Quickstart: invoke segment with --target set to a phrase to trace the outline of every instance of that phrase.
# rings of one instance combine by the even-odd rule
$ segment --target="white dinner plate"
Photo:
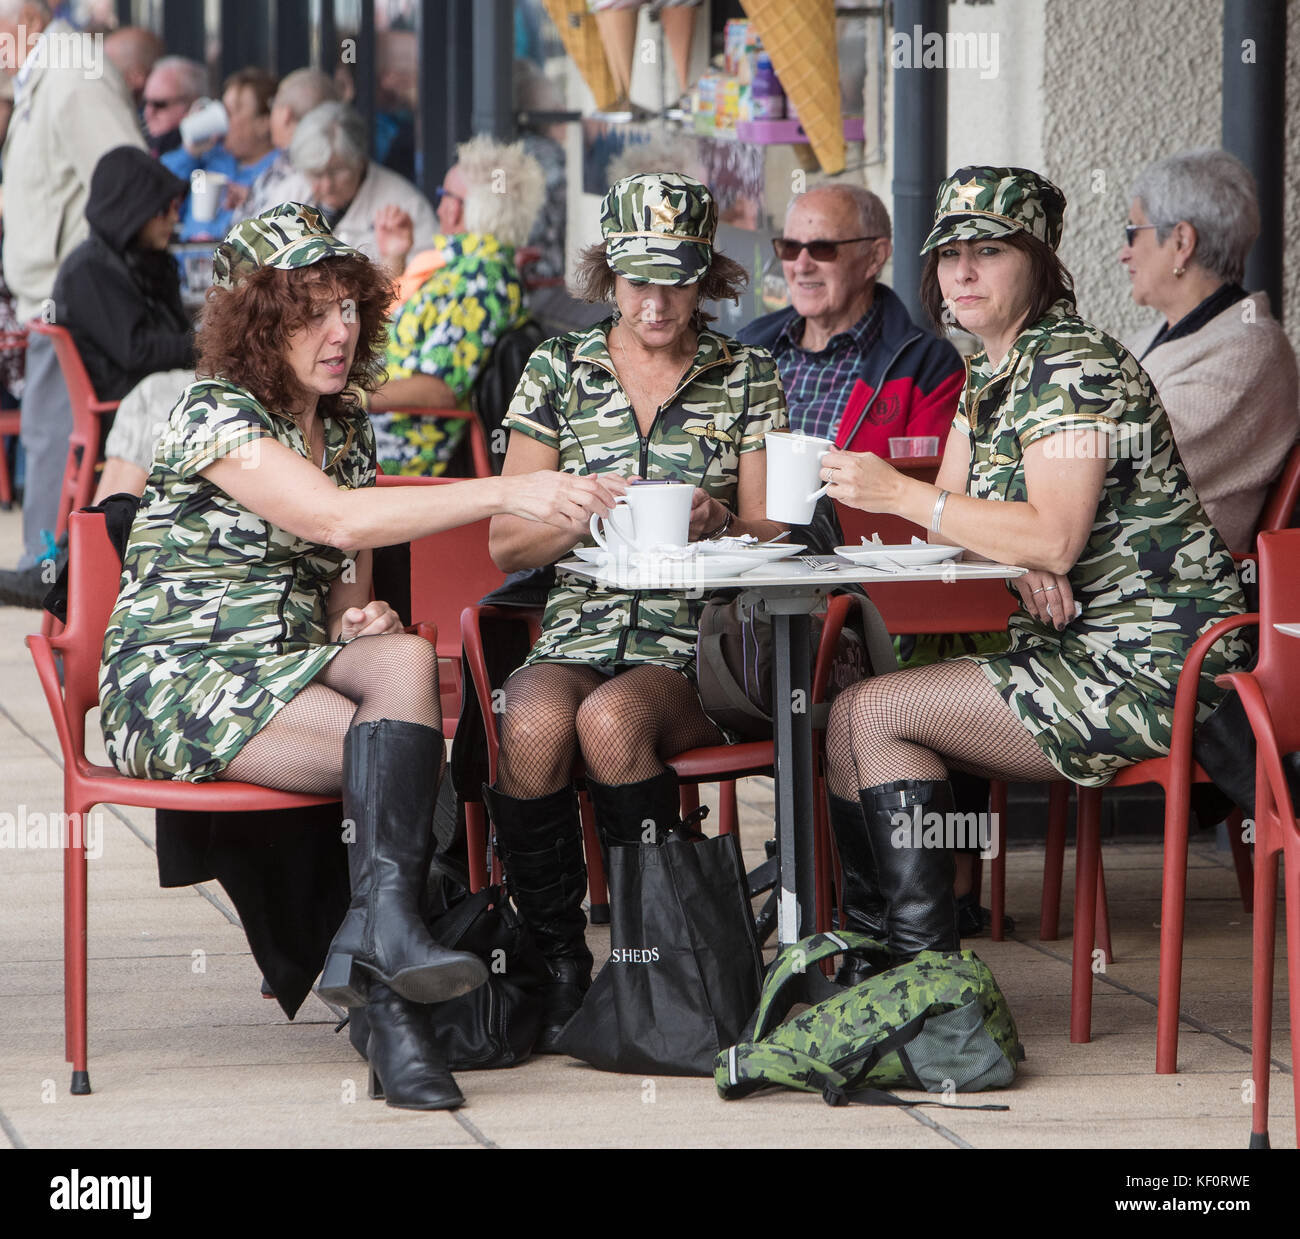
[[[807,549],[805,545],[782,542],[771,544],[741,544],[735,541],[725,539],[715,543],[707,541],[698,543],[699,553],[711,560],[731,556],[741,556],[752,560],[756,563],[774,563],[801,553]]]
[[[596,548],[575,548],[575,555],[604,572],[608,572],[637,588],[676,587],[698,580],[735,577],[760,568],[771,562],[768,558],[742,554],[681,557],[642,553],[627,561],[620,561],[604,552],[592,553]]]
[[[899,566],[906,567],[918,567],[934,565],[959,557],[962,553],[962,547],[911,543],[913,544],[870,544],[835,547],[836,554],[861,566],[887,569]]]

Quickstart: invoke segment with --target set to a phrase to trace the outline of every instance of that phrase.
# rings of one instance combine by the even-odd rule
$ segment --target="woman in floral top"
[[[525,242],[545,193],[542,170],[519,144],[504,146],[484,136],[462,145],[438,192],[437,212],[442,232],[434,238],[434,251],[415,260],[432,268],[422,285],[400,305],[392,322],[386,357],[388,383],[371,398],[370,408],[380,466],[385,473],[436,476],[445,473],[464,435],[465,420],[405,413],[416,408],[468,409],[470,392],[497,339],[527,319],[522,284],[516,268],[515,249]]]

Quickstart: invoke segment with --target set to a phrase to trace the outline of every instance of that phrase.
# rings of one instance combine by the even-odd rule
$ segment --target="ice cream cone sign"
[[[610,109],[619,99],[619,91],[609,66],[599,32],[594,19],[588,10],[587,0],[544,0],[545,7],[559,34],[568,55],[573,59],[592,94],[596,109]]]
[[[742,6],[757,29],[780,82],[797,115],[824,172],[832,174],[844,171],[845,155],[833,0],[741,0]]]

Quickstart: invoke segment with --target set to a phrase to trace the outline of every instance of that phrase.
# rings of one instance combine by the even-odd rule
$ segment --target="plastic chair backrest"
[[[427,621],[437,625],[439,657],[459,661],[461,652],[460,619],[462,610],[500,586],[506,578],[493,562],[488,551],[489,519],[412,540],[410,546],[411,616],[414,621]],[[378,484],[385,486],[453,484],[460,479],[383,476]]]
[[[62,656],[64,703],[74,754],[81,756],[85,751],[85,721],[87,712],[99,704],[98,683],[103,644],[108,620],[120,592],[121,570],[119,556],[108,535],[106,519],[102,513],[73,512],[69,524],[67,624],[62,633],[50,640],[51,647]]]
[[[100,404],[73,337],[67,328],[33,319],[30,329],[50,337],[68,390],[75,423],[79,413],[88,417],[93,405]]]
[[[493,687],[490,682],[483,642],[482,624],[484,620],[498,622],[507,621],[527,624],[530,647],[540,636],[542,612],[540,608],[482,606],[475,604],[465,607],[461,615],[459,629],[465,656],[483,720],[489,759],[489,783],[495,783],[499,746],[496,710],[492,699]]]
[[[1281,752],[1300,750],[1300,711],[1295,707],[1300,698],[1300,639],[1277,632],[1276,623],[1300,623],[1300,529],[1265,532],[1259,537],[1259,583],[1260,601],[1259,654],[1256,675],[1269,707]]]
[[[1283,529],[1291,527],[1293,514],[1300,499],[1300,440],[1289,451],[1279,475],[1271,485],[1257,525],[1257,534],[1262,532]]]

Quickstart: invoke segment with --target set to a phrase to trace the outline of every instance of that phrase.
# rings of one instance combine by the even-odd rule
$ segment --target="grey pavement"
[[[229,901],[217,885],[166,891],[157,887],[151,812],[104,806],[101,855],[89,864],[90,1096],[70,1096],[62,1039],[61,854],[52,849],[0,849],[0,1148],[239,1147],[687,1147],[1066,1148],[1245,1148],[1249,1131],[1251,917],[1240,906],[1229,856],[1200,841],[1192,845],[1179,1075],[1153,1074],[1161,853],[1151,842],[1118,842],[1104,852],[1117,960],[1096,978],[1092,1042],[1069,1043],[1071,856],[1067,860],[1060,941],[1036,940],[1043,862],[1042,846],[1017,846],[1014,818],[1008,860],[1008,909],[1020,927],[1008,941],[971,940],[1007,994],[1028,1055],[1013,1089],[977,1100],[1006,1101],[1010,1111],[830,1109],[815,1095],[767,1093],[738,1102],[721,1102],[710,1080],[617,1076],[552,1056],[510,1070],[461,1074],[468,1104],[455,1114],[398,1112],[366,1097],[366,1073],[326,1005],[312,995],[293,1023],[259,993],[259,974]],[[0,607],[0,812],[49,812],[61,809],[61,761],[52,724],[22,637],[39,625],[38,613]],[[1271,1127],[1274,1147],[1295,1147],[1283,940],[1279,915]],[[773,819],[770,780],[751,779],[741,788],[742,834],[748,862],[758,862]],[[0,512],[0,564],[17,560],[20,515]],[[606,930],[589,935],[597,959],[609,945]]]

